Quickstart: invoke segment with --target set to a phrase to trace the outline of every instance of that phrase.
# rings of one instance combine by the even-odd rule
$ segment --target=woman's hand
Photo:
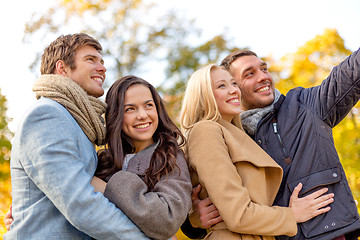
[[[94,189],[95,192],[99,192],[104,193],[106,186],[106,182],[97,177],[94,176],[91,181],[91,185],[95,188]]]
[[[4,220],[5,226],[8,232],[10,229],[11,223],[13,222],[12,211],[12,206],[11,204],[9,210],[5,215]]]
[[[302,198],[298,198],[299,193],[302,188],[302,184],[300,182],[295,188],[290,198],[289,206],[292,210],[294,214],[297,223],[305,222],[310,219],[314,217],[327,212],[331,209],[328,205],[334,201],[334,193],[325,194],[328,190],[327,188],[323,188],[317,191]]]

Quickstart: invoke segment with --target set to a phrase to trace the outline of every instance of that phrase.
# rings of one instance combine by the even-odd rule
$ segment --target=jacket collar
[[[151,159],[153,154],[155,150],[159,144],[159,140],[158,142],[152,144],[146,148],[139,152],[135,154],[135,156],[131,158],[131,159],[128,166],[127,171],[132,172],[138,175],[145,175],[145,171],[149,168]]]
[[[279,98],[274,104],[274,111],[277,112],[280,108],[282,104],[285,99],[285,97],[282,93]]]

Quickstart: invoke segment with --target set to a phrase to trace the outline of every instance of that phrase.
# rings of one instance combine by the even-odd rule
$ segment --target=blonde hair
[[[180,114],[180,122],[181,128],[186,138],[189,132],[197,122],[204,120],[208,120],[215,121],[219,120],[221,117],[213,92],[211,82],[211,71],[218,69],[225,69],[221,67],[214,64],[210,64],[194,72],[190,78],[187,83]],[[241,128],[240,117],[236,116],[232,122],[235,125]]]

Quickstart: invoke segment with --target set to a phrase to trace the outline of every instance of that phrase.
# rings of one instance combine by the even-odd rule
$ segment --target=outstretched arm
[[[303,90],[300,100],[311,109],[321,119],[328,124],[332,128],[342,121],[343,119],[360,99],[360,49],[354,52],[338,65],[333,68],[329,76],[318,86]]]

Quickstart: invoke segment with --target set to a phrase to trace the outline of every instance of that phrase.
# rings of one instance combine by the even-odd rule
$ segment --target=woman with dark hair
[[[186,218],[187,214],[191,207],[191,184],[187,163],[180,148],[184,143],[184,138],[180,131],[171,120],[166,111],[163,101],[154,87],[143,79],[135,76],[126,76],[116,81],[109,90],[106,97],[106,102],[108,106],[105,117],[107,131],[105,148],[98,152],[99,159],[97,171],[92,183],[96,191],[103,192],[105,196],[119,208],[149,237],[155,239],[168,239],[175,234]]]

